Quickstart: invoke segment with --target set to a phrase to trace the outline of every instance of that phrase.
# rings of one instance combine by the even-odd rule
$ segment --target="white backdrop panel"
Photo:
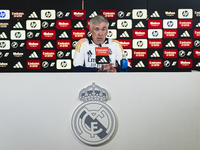
[[[7,150],[75,150],[79,149],[86,150],[109,150],[113,149],[118,150],[200,150],[200,101],[200,96],[199,92],[200,86],[200,73],[194,73],[149,73],[105,74],[57,73],[3,73],[0,75],[1,79],[0,90],[1,95],[0,104],[0,150]],[[112,140],[105,144],[97,147],[85,145],[76,138],[72,131],[70,122],[73,112],[82,102],[77,98],[80,90],[92,84],[92,82],[107,90],[111,98],[106,103],[113,109],[116,114],[118,122],[118,127],[115,135]]]

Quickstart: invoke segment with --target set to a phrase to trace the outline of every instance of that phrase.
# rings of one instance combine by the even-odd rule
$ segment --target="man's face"
[[[102,22],[99,24],[93,24],[92,29],[90,29],[90,31],[92,34],[92,39],[95,44],[100,45],[98,44],[103,44],[105,40],[108,30],[107,24],[106,22]]]

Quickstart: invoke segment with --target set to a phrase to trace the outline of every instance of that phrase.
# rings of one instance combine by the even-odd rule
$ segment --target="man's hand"
[[[117,70],[112,66],[115,64],[111,63],[108,63],[110,64],[104,64],[103,66],[105,71],[106,70],[108,72],[117,72]]]

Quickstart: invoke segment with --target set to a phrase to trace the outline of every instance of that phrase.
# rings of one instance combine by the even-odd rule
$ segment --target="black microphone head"
[[[99,47],[102,47],[101,43],[99,43]]]

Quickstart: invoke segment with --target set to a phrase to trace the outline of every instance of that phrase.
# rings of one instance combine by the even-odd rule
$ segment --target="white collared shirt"
[[[81,66],[89,67],[94,68],[100,68],[101,66],[101,64],[96,64],[96,60],[95,47],[99,47],[90,39],[92,38],[85,38],[80,40],[79,40],[77,44],[73,63],[74,67]],[[120,66],[120,61],[122,58],[123,49],[120,43],[116,40],[114,40],[106,38],[105,42],[102,45],[102,47],[109,47],[109,53],[110,63],[113,63],[115,68],[117,66],[116,61],[117,61]]]

